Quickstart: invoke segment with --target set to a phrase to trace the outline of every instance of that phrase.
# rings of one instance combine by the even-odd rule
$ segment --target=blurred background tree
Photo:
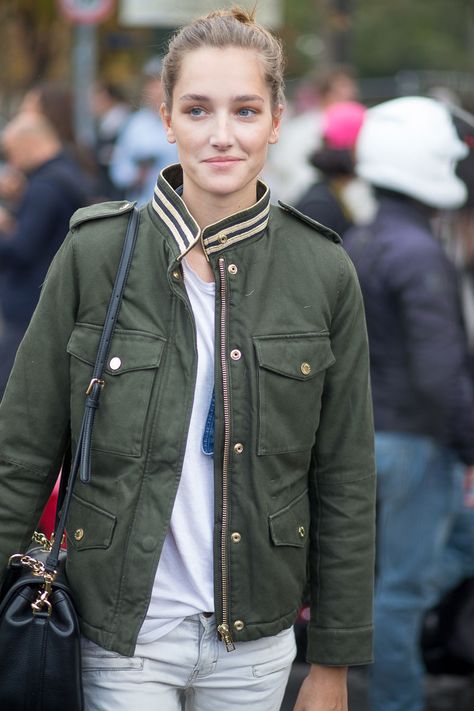
[[[387,80],[378,93],[397,90],[387,81],[406,71],[419,77],[421,72],[431,72],[433,82],[440,72],[450,72],[448,78],[454,90],[460,84],[474,102],[474,88],[471,74],[474,70],[474,0],[426,0],[420,3],[409,0],[282,0],[284,11],[284,25],[278,29],[285,43],[290,92],[297,79],[330,62],[352,63],[360,77],[368,80],[368,94],[370,99],[370,81]],[[57,0],[0,0],[0,43],[3,59],[0,65],[0,91],[1,113],[7,111],[16,94],[20,93],[36,82],[48,79],[71,80],[71,52],[74,34],[72,25],[59,13]],[[98,26],[99,50],[98,68],[101,78],[131,86],[144,59],[154,52],[163,51],[169,31],[158,28],[131,28],[120,25],[117,9],[115,15]],[[412,80],[412,90],[417,88]]]
[[[474,70],[474,3],[470,0],[430,0],[426,2],[414,2],[410,0],[357,0],[354,4],[353,24],[354,32],[354,62],[361,74],[369,76],[394,73],[402,69],[421,69]]]

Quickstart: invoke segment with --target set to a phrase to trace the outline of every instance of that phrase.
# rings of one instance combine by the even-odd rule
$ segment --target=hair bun
[[[253,9],[250,11],[240,7],[241,6],[232,6],[230,13],[236,20],[244,24],[255,24],[256,4],[255,4]]]
[[[221,9],[212,11],[206,16],[207,18],[230,17],[245,25],[252,25],[256,24],[255,13],[256,15],[256,3],[252,10],[248,10],[237,5],[232,6],[231,8],[227,10]]]

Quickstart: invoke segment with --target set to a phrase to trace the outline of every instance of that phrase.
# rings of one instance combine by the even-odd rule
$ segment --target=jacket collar
[[[179,163],[168,167],[161,172],[159,176],[152,201],[152,206],[177,244],[181,259],[200,239],[207,258],[211,254],[222,251],[227,247],[260,236],[265,230],[268,224],[270,205],[270,190],[260,179],[257,184],[257,202],[249,208],[229,216],[218,222],[208,225],[202,232],[178,193],[183,181],[182,176],[182,169]]]

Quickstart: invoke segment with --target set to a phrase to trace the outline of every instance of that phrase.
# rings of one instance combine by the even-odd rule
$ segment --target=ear
[[[166,134],[168,142],[175,143],[176,140],[174,134],[171,124],[171,115],[167,108],[165,103],[163,102],[160,107],[160,116],[165,129]]]
[[[275,112],[272,117],[272,129],[271,134],[268,141],[269,144],[274,144],[278,142],[282,115],[284,107],[281,103],[277,108]]]

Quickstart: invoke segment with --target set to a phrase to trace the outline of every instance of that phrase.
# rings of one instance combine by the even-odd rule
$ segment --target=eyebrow
[[[264,99],[260,96],[255,94],[245,94],[243,95],[239,95],[232,97],[232,101],[237,102],[244,102],[259,101],[263,103]],[[207,102],[211,101],[210,97],[204,95],[196,94],[185,94],[178,99],[181,101],[186,101]]]

